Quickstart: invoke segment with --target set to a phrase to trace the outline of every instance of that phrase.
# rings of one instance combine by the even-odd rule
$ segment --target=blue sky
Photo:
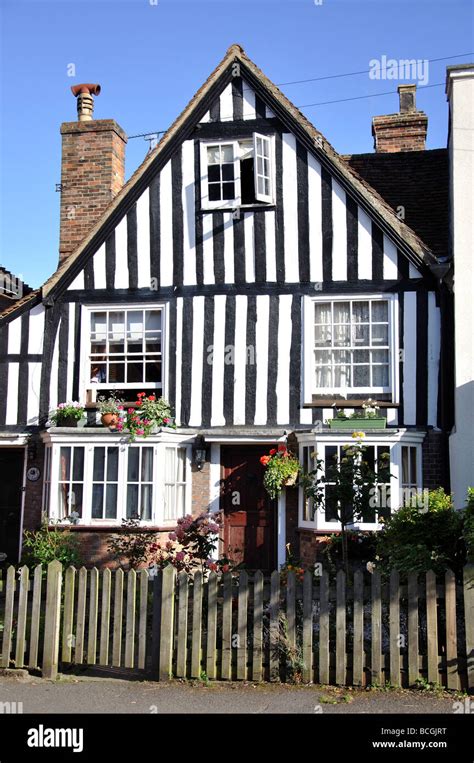
[[[103,93],[96,99],[95,117],[116,119],[129,135],[167,128],[232,44],[237,41],[274,82],[280,83],[369,69],[369,61],[385,56],[395,59],[430,59],[467,53],[473,50],[473,6],[470,0],[323,0],[320,5],[311,0],[219,0],[186,2],[182,0],[0,0],[1,47],[0,104],[1,114],[0,261],[35,288],[57,268],[59,197],[54,185],[60,181],[60,123],[76,119],[76,104],[69,87],[80,82],[99,82]],[[302,109],[340,153],[372,152],[371,116],[398,111],[397,94]],[[282,90],[297,106],[397,90],[398,81],[370,79],[368,74],[282,86]],[[445,147],[447,131],[447,108],[443,85],[418,91],[418,106],[429,114],[428,148]],[[130,140],[127,149],[127,178],[146,155],[148,144],[141,138]],[[473,60],[473,56],[430,64],[428,85],[445,82],[445,65]],[[76,77],[68,77],[68,64],[75,64]]]

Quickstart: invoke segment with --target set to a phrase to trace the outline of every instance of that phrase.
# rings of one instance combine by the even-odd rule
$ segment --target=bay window
[[[137,519],[147,525],[175,524],[177,518],[191,512],[191,492],[190,479],[191,447],[190,443],[154,442],[123,444],[120,435],[108,435],[106,444],[97,437],[83,444],[65,443],[61,436],[53,440],[46,434],[45,463],[45,481],[43,491],[43,509],[52,521],[71,521],[78,524],[93,526],[97,524],[120,525],[123,519]],[[77,440],[85,440],[78,435]]]
[[[424,433],[400,430],[382,439],[376,435],[366,434],[364,441],[364,460],[377,477],[377,483],[362,517],[352,516],[350,507],[346,507],[349,527],[365,530],[377,530],[381,528],[381,522],[406,503],[406,496],[421,491],[421,445]],[[330,465],[340,462],[344,454],[344,448],[354,444],[354,440],[340,435],[324,434],[315,441],[314,434],[307,433],[299,436],[300,444],[300,461],[306,472],[314,470],[318,459],[321,463],[320,477],[327,473],[328,482],[322,484],[322,498],[319,502],[307,497],[300,488],[299,526],[325,532],[337,532],[340,528],[340,508],[337,504],[335,484],[331,480]]]

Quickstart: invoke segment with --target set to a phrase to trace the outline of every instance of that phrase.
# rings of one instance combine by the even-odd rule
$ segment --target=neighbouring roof
[[[375,216],[379,225],[387,231],[406,255],[418,266],[429,265],[437,261],[430,248],[415,231],[397,217],[389,203],[342,156],[338,154],[328,141],[248,57],[240,45],[234,44],[228,48],[226,55],[181,113],[110,204],[102,216],[76,250],[60,265],[55,273],[46,281],[41,290],[42,300],[51,299],[65,281],[72,280],[80,269],[86,258],[96,250],[111,227],[113,220],[126,213],[128,207],[158,170],[169,158],[177,142],[186,139],[196,123],[202,118],[209,107],[208,99],[219,94],[223,84],[231,80],[233,63],[240,63],[242,76],[260,92],[262,99],[276,115],[315,155],[343,186],[349,189],[359,203]],[[0,321],[23,307],[26,301],[39,300],[37,290],[0,314]]]
[[[395,211],[402,205],[405,211],[405,222],[430,248],[437,257],[446,257],[449,252],[449,165],[447,148],[410,152],[357,154],[344,156],[345,161],[381,195]]]

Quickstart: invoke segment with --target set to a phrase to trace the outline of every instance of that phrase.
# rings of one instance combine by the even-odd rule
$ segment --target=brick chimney
[[[425,113],[416,109],[416,84],[407,84],[398,86],[399,100],[399,113],[374,117],[372,121],[372,134],[374,138],[374,148],[377,153],[404,152],[409,151],[420,151],[425,149],[428,119]]]
[[[71,87],[73,95],[77,98],[78,122],[66,122],[61,125],[62,147],[59,263],[72,253],[86,236],[124,184],[126,135],[120,126],[113,120],[97,120],[93,119],[94,96],[100,94],[100,85],[82,84]]]

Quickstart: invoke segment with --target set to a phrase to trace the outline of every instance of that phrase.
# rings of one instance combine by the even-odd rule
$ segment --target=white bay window
[[[150,441],[150,437],[141,443],[124,444],[120,435],[108,433],[106,445],[103,437],[79,435],[72,441],[66,441],[64,436],[45,433],[45,480],[43,492],[43,511],[52,521],[71,522],[86,526],[103,525],[117,526],[125,519],[138,519],[145,525],[174,525],[179,517],[191,512],[191,445],[189,441],[179,442],[173,441],[174,434],[168,434],[169,439]]]
[[[421,494],[422,488],[421,468],[421,446],[425,433],[405,430],[395,430],[382,439],[379,435],[366,433],[363,443],[365,450],[363,456],[369,467],[378,477],[376,488],[368,506],[362,517],[353,517],[348,526],[352,529],[371,530],[381,530],[381,522],[406,503],[406,495]],[[316,460],[321,460],[321,470],[318,476],[323,476],[327,467],[341,460],[345,446],[354,445],[354,439],[336,434],[326,434],[318,436],[308,432],[299,436],[300,450],[300,460],[306,472],[314,470],[316,466]],[[307,497],[300,488],[299,517],[299,527],[325,532],[336,532],[341,529],[338,516],[340,509],[337,505],[334,486],[330,480],[322,486],[322,499],[319,503]]]

